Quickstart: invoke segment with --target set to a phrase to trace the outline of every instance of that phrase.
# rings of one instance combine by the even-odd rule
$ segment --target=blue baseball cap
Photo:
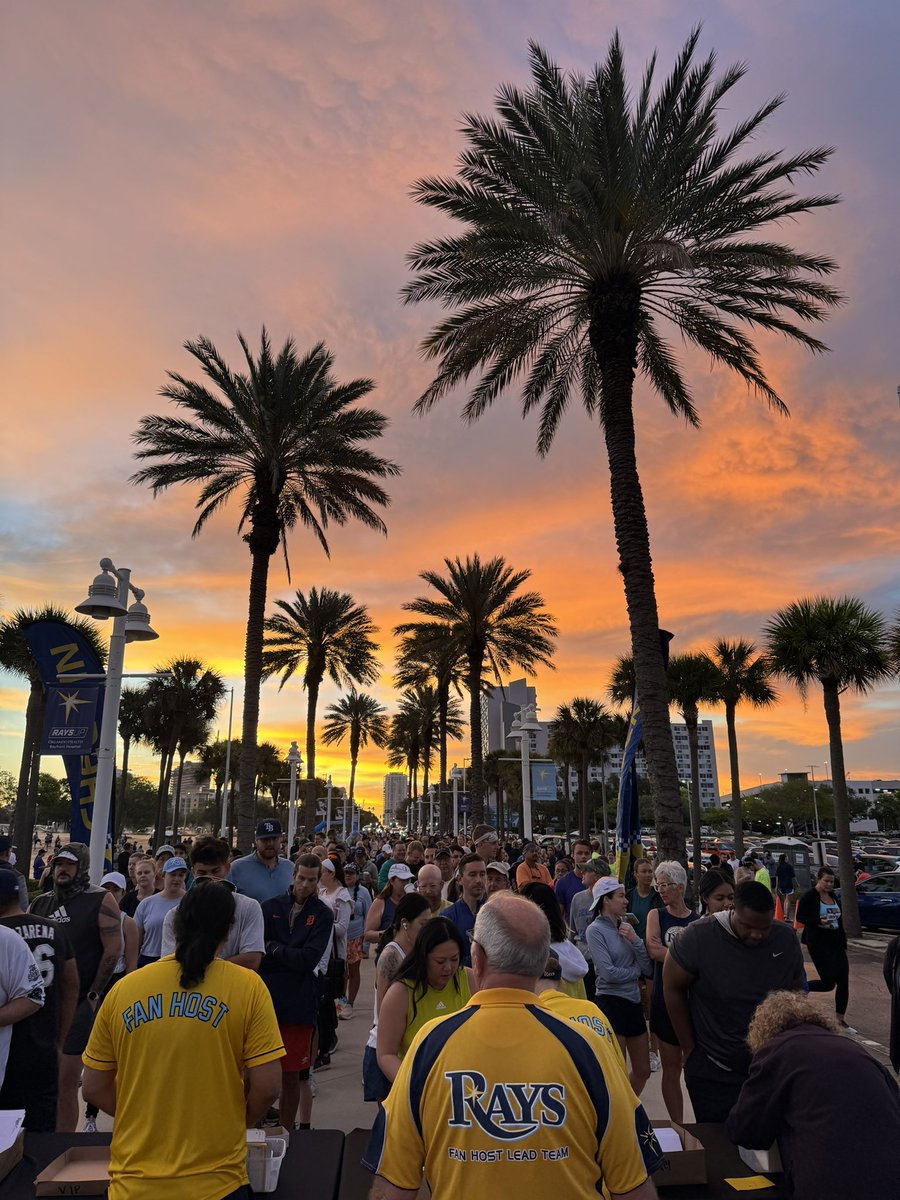
[[[188,871],[187,864],[184,859],[176,856],[166,861],[163,868],[163,873],[166,874],[179,870]]]

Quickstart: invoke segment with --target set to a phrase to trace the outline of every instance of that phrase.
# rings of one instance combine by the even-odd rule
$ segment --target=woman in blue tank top
[[[698,918],[698,914],[686,906],[684,899],[687,877],[684,867],[679,862],[662,862],[656,867],[655,876],[656,887],[664,903],[664,908],[650,910],[647,917],[647,951],[654,964],[654,975],[650,1009],[650,1031],[656,1035],[662,1067],[661,1091],[671,1120],[679,1124],[683,1123],[683,1098],[681,1084],[682,1052],[666,1008],[663,992],[663,965],[670,945],[683,928]]]

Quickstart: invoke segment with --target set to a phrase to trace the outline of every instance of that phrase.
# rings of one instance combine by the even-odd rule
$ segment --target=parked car
[[[894,930],[900,930],[900,872],[892,872],[887,874],[874,875],[856,885],[861,923],[864,929],[884,928]],[[840,904],[840,891],[836,890],[837,899]]]
[[[890,873],[900,869],[900,861],[897,857],[892,855],[865,853],[857,856],[858,861],[866,873],[871,875],[885,873]]]

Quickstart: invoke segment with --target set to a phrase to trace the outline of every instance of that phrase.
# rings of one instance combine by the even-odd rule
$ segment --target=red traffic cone
[[[784,922],[784,913],[780,898],[776,893],[775,902],[775,921]]]

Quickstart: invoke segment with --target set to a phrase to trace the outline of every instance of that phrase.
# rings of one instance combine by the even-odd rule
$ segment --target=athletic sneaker
[[[325,1054],[320,1053],[317,1057],[314,1063],[314,1069],[315,1071],[330,1069],[331,1065],[331,1053]]]
[[[338,1015],[340,1020],[348,1020],[352,1018],[354,1014],[353,1004],[348,1001],[340,1008]]]
[[[81,1133],[97,1133],[97,1123],[95,1117],[86,1117]]]
[[[839,1017],[838,1023],[844,1032],[851,1034],[855,1034],[859,1031],[857,1029],[849,1025],[846,1021]]]
[[[661,1060],[658,1053],[650,1051],[649,1057],[651,1073],[658,1072],[661,1068]]]

